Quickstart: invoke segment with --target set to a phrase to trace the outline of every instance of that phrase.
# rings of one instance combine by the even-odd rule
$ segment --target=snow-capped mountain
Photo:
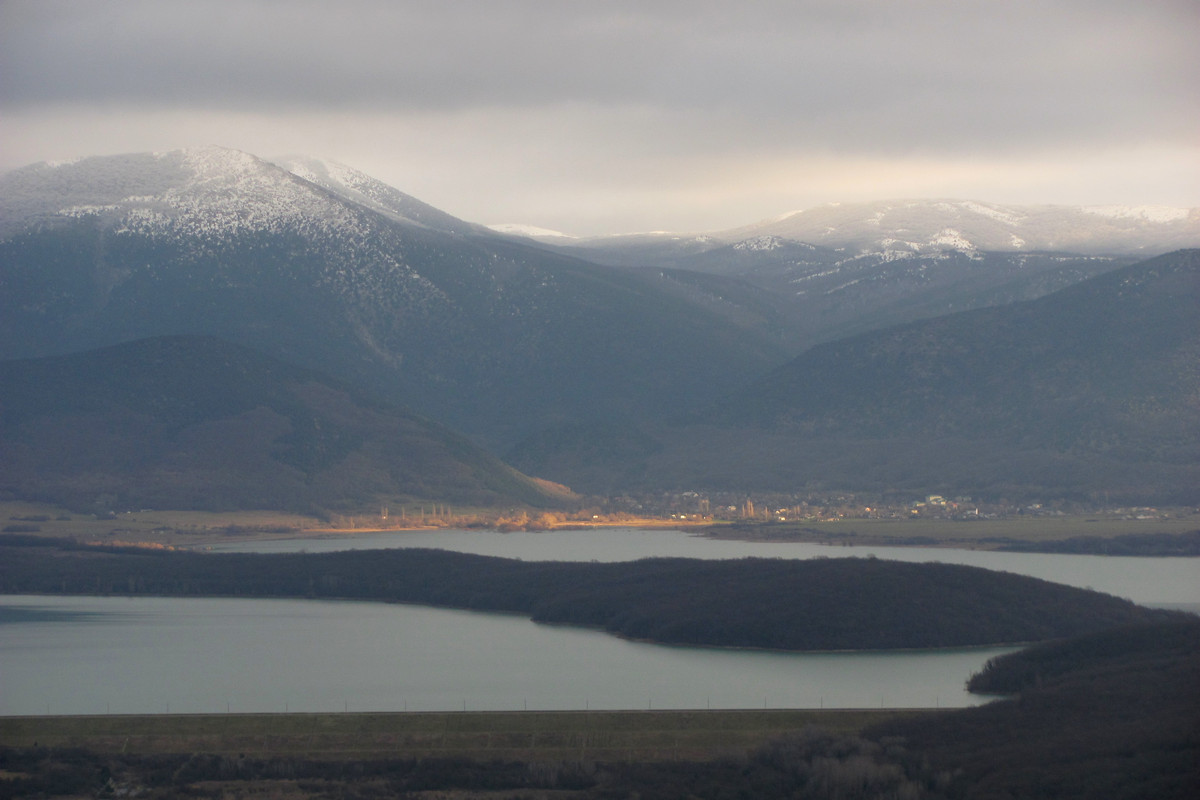
[[[821,247],[841,253],[841,258],[871,257],[888,260],[954,254],[1050,252],[1090,256],[1148,256],[1200,245],[1200,209],[1157,206],[1010,206],[966,200],[895,200],[866,203],[833,203],[791,213],[746,226],[702,234],[654,233],[598,237],[557,242],[533,232],[529,236],[549,244],[566,244],[605,263],[633,266],[690,266],[686,259],[730,245],[740,250],[778,249],[787,243]],[[731,275],[737,269],[717,270]]]
[[[304,156],[290,156],[270,160],[275,164],[301,178],[335,193],[348,200],[381,212],[398,221],[413,223],[436,230],[461,234],[486,232],[486,228],[454,217],[362,172],[337,162]]]
[[[271,162],[243,152],[216,146],[166,152],[90,158],[59,164],[37,164],[0,176],[0,237],[30,225],[86,216],[140,233],[193,235],[204,237],[284,230],[295,226],[319,226],[327,233],[362,236],[368,224],[356,218],[366,208],[405,225],[458,234],[484,233],[487,229],[451,216],[365,174],[335,162],[303,157],[291,157]],[[336,197],[313,191],[315,185]]]
[[[769,235],[863,253],[891,252],[901,256],[951,251],[968,252],[1026,252],[1049,251],[1096,255],[1154,254],[1200,245],[1200,209],[1159,207],[1075,206],[1011,206],[959,200],[907,200],[849,204],[830,204],[784,215],[776,219],[716,235],[727,242]]]
[[[417,230],[417,224],[394,217],[386,221],[379,212],[346,200],[282,168],[247,153],[218,146],[166,152],[88,158],[62,164],[38,164],[0,176],[0,236],[17,247],[35,233],[47,237],[87,231],[111,251],[96,264],[112,270],[113,262],[122,264],[121,274],[106,292],[148,281],[197,278],[197,267],[206,262],[221,262],[251,241],[303,243],[304,257],[292,264],[293,276],[323,287],[345,302],[379,311],[398,301],[433,309],[446,300],[437,286],[417,271],[403,256],[402,232]],[[238,286],[247,278],[214,263],[209,288]],[[125,248],[140,250],[161,248],[171,255],[143,263],[126,264],[120,252]]]
[[[455,218],[351,169],[308,159],[288,159],[276,164],[237,150],[214,148],[96,158],[27,167],[0,177],[0,359],[45,356],[167,334],[212,334],[362,386],[467,431],[496,439],[519,435],[539,421],[679,406],[679,393],[705,397],[769,364],[778,345],[647,282],[645,276],[568,259]]]
[[[650,234],[580,240],[555,248],[600,262],[630,267],[672,268],[742,279],[768,291],[789,310],[782,312],[790,338],[804,345],[923,317],[1035,298],[1084,279],[1152,255],[1200,245],[1200,209],[1149,207],[1010,206],[959,200],[907,200],[821,206],[741,228],[700,235]]]
[[[38,164],[0,176],[0,224],[5,236],[32,224],[51,224],[71,218],[91,218],[114,229],[150,235],[192,235],[207,238],[257,232],[277,231],[296,224],[318,224],[333,232],[353,225],[348,210],[311,191],[311,187],[288,172],[254,156],[234,150],[212,147],[158,153],[89,158],[62,164]]]

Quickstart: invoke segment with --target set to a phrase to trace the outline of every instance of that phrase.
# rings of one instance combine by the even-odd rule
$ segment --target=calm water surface
[[[589,530],[506,533],[462,530],[383,532],[321,538],[246,542],[217,546],[212,549],[233,552],[323,552],[351,549],[426,547],[528,560],[594,561],[621,561],[660,556],[716,559],[754,556],[805,559],[825,557],[873,556],[908,562],[939,562],[969,565],[1027,575],[1082,588],[1090,588],[1143,604],[1200,607],[1200,558],[1150,558],[1019,553],[912,547],[850,547],[803,543],[756,542],[708,539],[678,530],[603,528]]]
[[[539,625],[521,617],[378,603],[299,600],[0,596],[0,714],[213,713],[217,712],[702,708],[958,707],[983,701],[964,692],[963,682],[989,658],[1010,649],[888,653],[801,654],[677,647],[630,642],[597,631]],[[872,556],[908,561],[941,561],[1009,571],[1114,594],[1140,603],[1200,608],[1200,559],[1132,558],[1003,553],[932,548],[858,547],[711,540],[672,530],[602,529],[551,533],[459,531],[386,532],[324,538],[231,543],[214,551],[317,552],[366,548],[429,547],[530,560],[618,561],[657,556],[703,558]]]
[[[1003,648],[932,652],[812,654],[674,647],[626,641],[597,631],[540,625],[520,617],[377,603],[206,598],[153,598],[0,596],[0,714],[211,713],[223,712],[703,708],[959,707],[985,701],[964,692],[964,680]]]

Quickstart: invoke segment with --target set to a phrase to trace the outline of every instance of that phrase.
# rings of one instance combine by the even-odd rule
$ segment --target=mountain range
[[[676,269],[739,278],[768,292],[785,322],[780,331],[801,348],[871,329],[968,309],[1031,299],[1145,257],[1177,249],[1200,246],[1200,210],[1163,207],[1007,206],[963,200],[899,200],[820,206],[740,228],[700,235],[648,234],[575,240],[531,232],[534,238],[558,250],[612,265]]]
[[[1195,251],[1141,261],[1180,246],[1200,246],[1200,213],[1195,210],[999,206],[966,201],[914,201],[823,207],[740,229],[701,236],[650,235],[581,240],[490,229],[451,216],[353,169],[305,157],[267,160],[221,147],[35,165],[0,176],[0,359],[40,359],[181,334],[214,348],[212,337],[312,373],[370,403],[412,410],[462,432],[525,471],[588,491],[673,487],[947,489],[1033,494],[1107,492],[1177,499],[1194,496],[1195,476]],[[136,358],[121,362],[121,375],[137,375]],[[270,458],[296,452],[267,441]]]
[[[964,312],[887,328],[816,346],[727,397],[713,409],[678,424],[625,433],[626,448],[611,455],[589,443],[608,440],[604,433],[579,428],[533,437],[508,455],[513,464],[596,491],[656,481],[678,486],[770,489],[785,492],[853,486],[883,493],[915,494],[925,489],[951,495],[1028,498],[1042,496],[1194,503],[1200,475],[1200,250],[1185,249],[1092,278],[1035,300]]]
[[[149,337],[182,333],[214,335],[320,371],[426,413],[492,445],[515,441],[551,420],[647,414],[712,399],[778,362],[786,353],[781,342],[717,310],[701,307],[643,274],[590,264],[492,233],[453,218],[351,170],[290,161],[301,175],[236,150],[211,149],[88,159],[65,165],[31,167],[0,177],[0,358],[18,358],[57,354]]]
[[[855,203],[833,203],[784,214],[768,220],[722,231],[691,235],[663,232],[580,238],[531,226],[511,225],[492,226],[495,230],[526,236],[552,244],[572,244],[601,251],[657,247],[659,260],[673,249],[676,259],[734,244],[770,246],[772,240],[796,241],[858,255],[889,252],[893,258],[952,250],[986,252],[1060,252],[1093,255],[1143,255],[1195,246],[1200,228],[1200,209],[1159,206],[1114,206],[1006,205],[954,199],[905,199]]]

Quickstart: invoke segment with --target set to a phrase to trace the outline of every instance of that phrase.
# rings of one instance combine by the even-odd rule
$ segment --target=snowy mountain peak
[[[1187,220],[1189,216],[1195,214],[1196,209],[1192,209],[1163,206],[1110,206],[1086,206],[1081,209],[1086,213],[1113,219],[1132,219],[1160,223],[1177,222]]]
[[[95,227],[110,237],[134,237],[191,248],[194,253],[212,252],[264,234],[286,236],[289,241],[304,241],[303,252],[322,263],[320,281],[340,287],[343,294],[398,292],[424,296],[438,295],[437,289],[405,263],[398,246],[404,229],[388,221],[378,210],[250,154],[220,146],[184,150],[88,158],[60,165],[38,164],[0,176],[0,242],[22,232],[48,231],[77,222]]]
[[[272,160],[275,164],[294,175],[354,202],[381,213],[393,219],[447,232],[460,233],[481,232],[481,227],[457,218],[404,193],[385,183],[362,172],[335,161],[305,156],[289,156]]]
[[[1010,206],[962,200],[896,200],[867,203],[827,204],[721,234],[726,241],[740,241],[754,237],[773,236],[866,253],[880,251],[886,242],[911,244],[914,253],[995,251],[999,252],[1066,251],[1088,254],[1127,254],[1165,251],[1200,245],[1200,210],[1151,206]]]
[[[53,224],[74,218],[95,217],[114,229],[145,233],[170,232],[209,236],[222,236],[241,231],[274,229],[299,219],[321,219],[338,215],[326,198],[317,196],[309,185],[266,161],[240,151],[217,146],[165,152],[94,157],[58,165],[40,164],[0,176],[0,235],[7,236],[29,225]]]
[[[235,180],[257,175],[270,167],[267,163],[253,155],[238,150],[216,146],[199,147],[173,151],[159,152],[152,154],[156,159],[167,162],[178,159],[191,171],[194,183]]]
[[[297,158],[275,163],[238,150],[213,146],[162,152],[94,157],[56,164],[41,163],[0,176],[0,239],[32,225],[52,225],[83,217],[94,217],[111,230],[224,239],[240,233],[304,229],[319,229],[355,238],[365,234],[366,212],[383,215],[395,221],[446,232],[469,233],[479,228],[442,212],[360,172],[334,162]]]

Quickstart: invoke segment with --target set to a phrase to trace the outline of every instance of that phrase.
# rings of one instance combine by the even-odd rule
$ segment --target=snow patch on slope
[[[770,235],[837,248],[850,248],[861,253],[887,253],[891,258],[907,249],[905,243],[919,242],[917,249],[930,255],[954,250],[968,253],[1054,250],[1093,255],[1165,252],[1179,248],[1200,246],[1200,210],[1154,206],[1007,206],[964,200],[896,200],[876,202],[818,206],[769,221],[724,232],[723,237],[730,242]]]
[[[1087,206],[1080,208],[1085,213],[1112,219],[1127,219],[1142,220],[1158,223],[1167,223],[1185,220],[1192,214],[1192,209],[1162,206],[1128,206],[1111,205],[1107,206]]]
[[[737,243],[733,245],[734,249],[749,252],[766,252],[776,250],[784,245],[784,240],[777,236],[766,235],[745,240]]]
[[[976,249],[975,245],[958,230],[951,228],[945,228],[930,239],[929,244],[934,247],[947,248],[964,251],[972,251]]]
[[[32,227],[57,226],[71,219],[92,219],[112,236],[139,236],[163,242],[177,242],[200,253],[217,251],[251,235],[283,235],[303,248],[306,261],[318,267],[311,279],[358,303],[382,303],[388,297],[407,296],[419,302],[436,302],[445,293],[404,261],[403,228],[386,224],[377,211],[249,154],[219,146],[148,154],[91,158],[56,168],[41,164],[0,177],[0,235],[6,236]]]
[[[469,233],[479,228],[429,205],[365,173],[335,161],[304,156],[290,156],[271,160],[271,163],[338,196],[382,214],[397,221],[450,233]]]
[[[573,239],[578,238],[555,230],[532,225],[517,223],[488,224],[489,229],[499,233],[511,235],[523,236],[531,238],[552,238]]]
[[[961,207],[976,214],[1010,225],[1017,225],[1022,221],[1023,217],[1011,210],[1007,210],[972,201],[962,201]]]

